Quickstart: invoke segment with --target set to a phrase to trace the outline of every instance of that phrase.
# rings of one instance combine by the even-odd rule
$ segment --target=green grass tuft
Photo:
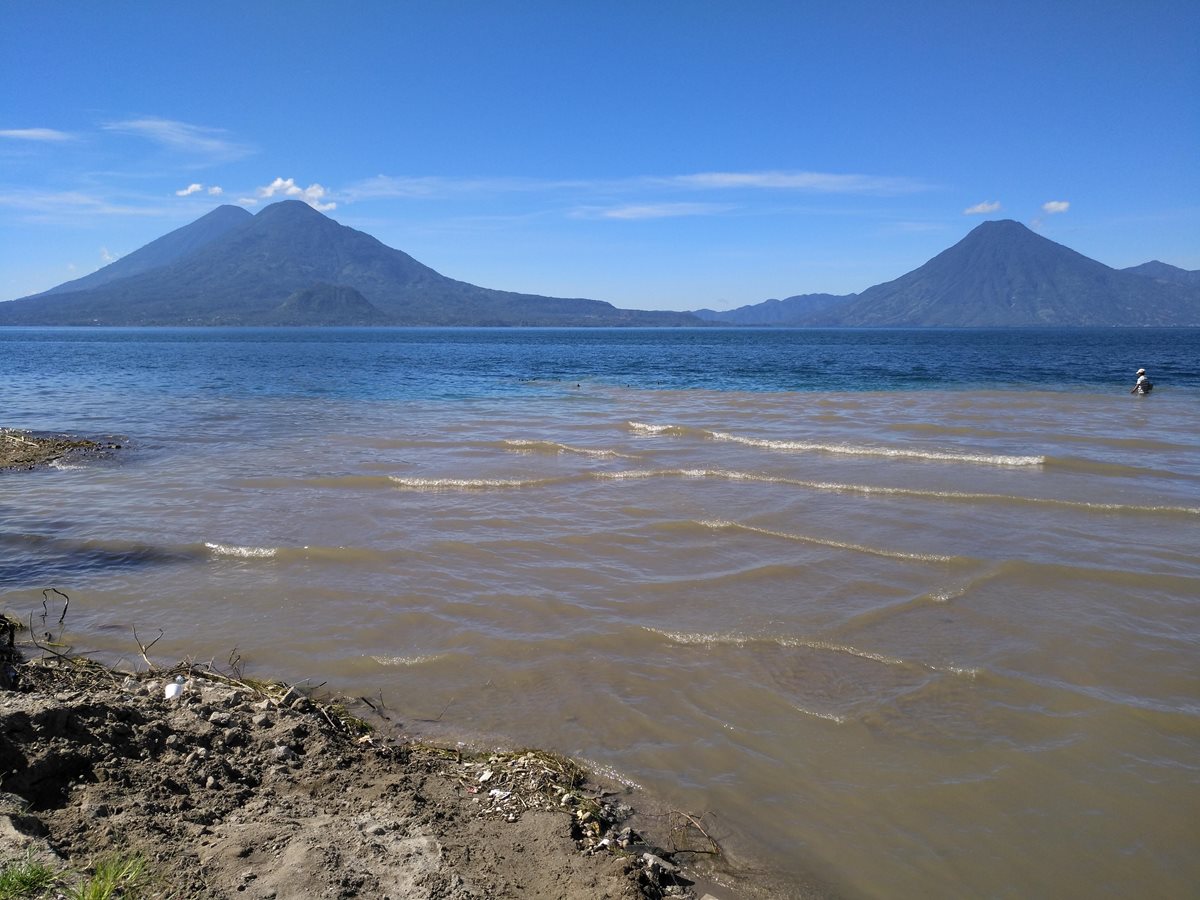
[[[145,858],[139,854],[127,857],[117,856],[104,857],[95,864],[93,875],[85,879],[79,886],[65,891],[68,900],[137,900],[145,895],[150,879]]]
[[[0,900],[29,900],[40,897],[55,883],[57,876],[55,870],[28,857],[27,859],[3,864],[0,868]]]

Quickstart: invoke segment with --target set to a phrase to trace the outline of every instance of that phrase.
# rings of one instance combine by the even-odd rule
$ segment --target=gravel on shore
[[[234,678],[193,664],[139,674],[52,652],[28,662],[6,644],[18,630],[10,621],[0,659],[0,864],[31,857],[63,872],[64,884],[111,854],[144,859],[154,888],[147,896],[210,898],[368,897],[395,900],[481,900],[485,898],[635,899],[714,896],[699,890],[669,854],[629,826],[628,792],[596,784],[570,759],[541,751],[481,752],[417,744],[382,736],[334,702],[323,702],[283,685]]]

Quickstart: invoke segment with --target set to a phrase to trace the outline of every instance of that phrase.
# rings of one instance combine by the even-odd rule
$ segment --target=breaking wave
[[[375,662],[382,666],[401,667],[415,666],[435,661],[444,657],[445,654],[424,654],[426,655],[403,656],[386,656],[374,655],[369,657]]]
[[[860,649],[853,646],[824,640],[787,637],[671,631],[643,625],[645,630],[664,638],[677,645],[715,646],[720,645],[742,648],[765,644],[771,644],[783,648],[803,648],[859,658],[888,666],[914,669],[973,678],[979,674],[980,669],[946,664],[934,664],[904,659],[873,651]]]
[[[474,478],[433,478],[389,476],[389,481],[397,487],[420,490],[478,490],[529,487],[552,483],[555,479]]]
[[[246,559],[265,558],[272,558],[276,556],[279,548],[230,545],[206,541],[204,545],[214,556]]]
[[[944,563],[967,560],[963,557],[937,554],[912,553],[904,551],[897,551],[813,536],[773,530],[726,520],[702,520],[697,523],[704,527],[715,530],[734,529],[793,541],[845,550],[888,558],[921,562]]]
[[[633,432],[648,435],[693,436],[778,452],[818,452],[841,455],[921,460],[1003,466],[1041,466],[1047,461],[1044,455],[1020,455],[977,453],[954,450],[818,442],[753,438],[722,431],[716,431],[669,424],[654,424],[629,421],[626,426]]]
[[[523,439],[510,439],[502,442],[506,448],[520,452],[533,453],[572,454],[595,458],[613,458],[636,459],[636,456],[609,449],[597,449],[576,447],[561,443],[551,441]]]

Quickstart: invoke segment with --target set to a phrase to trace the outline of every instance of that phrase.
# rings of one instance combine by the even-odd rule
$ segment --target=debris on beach
[[[592,784],[577,762],[540,750],[483,753],[430,746],[379,733],[339,703],[321,700],[298,687],[218,672],[209,664],[127,673],[34,641],[44,656],[25,662],[16,652],[2,653],[18,630],[15,621],[0,634],[0,663],[10,667],[0,698],[0,866],[19,859],[40,860],[59,873],[63,884],[108,856],[143,860],[161,890],[144,895],[180,898],[389,897],[393,900],[475,900],[499,896],[632,899],[695,896],[671,855],[623,824],[633,812],[618,796]]]

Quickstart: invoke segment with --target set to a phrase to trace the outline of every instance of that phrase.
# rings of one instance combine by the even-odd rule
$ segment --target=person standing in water
[[[1146,376],[1146,369],[1140,368],[1137,372],[1137,380],[1134,386],[1129,393],[1138,394],[1147,394],[1152,390],[1153,386]]]

